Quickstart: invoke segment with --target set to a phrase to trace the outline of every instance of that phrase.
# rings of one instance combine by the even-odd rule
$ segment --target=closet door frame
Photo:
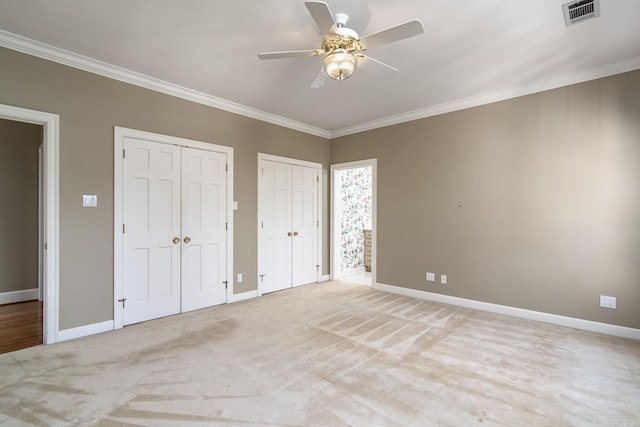
[[[233,269],[233,238],[234,234],[233,209],[233,167],[234,163],[232,147],[181,138],[115,126],[114,131],[114,293],[114,329],[121,329],[124,325],[122,303],[118,301],[123,298],[123,261],[124,253],[123,249],[124,241],[123,229],[124,221],[124,165],[123,158],[124,142],[126,138],[132,138],[198,149],[223,153],[227,155],[227,187],[226,214],[228,226],[226,251],[227,253],[226,280],[228,284],[226,292],[227,303],[232,301],[234,292]]]
[[[317,243],[317,256],[318,270],[317,281],[321,280],[323,268],[322,259],[323,259],[322,252],[323,229],[322,206],[322,164],[313,162],[296,159],[274,155],[263,153],[258,153],[258,168],[257,172],[258,184],[258,192],[260,191],[261,185],[261,171],[264,160],[312,168],[317,169],[318,184],[317,199],[316,203],[317,209],[318,230]],[[260,274],[260,251],[262,235],[261,220],[261,211],[260,196],[258,193],[257,232],[257,275],[257,286],[258,296],[262,296],[262,291]]]

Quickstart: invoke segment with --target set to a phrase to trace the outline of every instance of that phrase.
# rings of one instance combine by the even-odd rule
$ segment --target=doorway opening
[[[2,216],[0,222],[0,233],[3,237],[0,241],[0,326],[0,353],[22,349],[43,343],[42,332],[42,309],[40,293],[39,237],[41,219],[39,214],[40,188],[39,154],[42,138],[42,126],[13,120],[0,119],[0,209]]]
[[[376,259],[375,253],[376,219],[376,159],[366,160],[332,165],[332,194],[331,275],[333,280],[341,280],[369,286],[375,285]]]
[[[3,231],[4,241],[12,243],[11,247],[0,248],[2,262],[6,263],[2,268],[0,299],[3,309],[3,319],[20,327],[12,328],[1,327],[3,333],[17,333],[9,338],[22,348],[43,343],[48,344],[58,342],[58,193],[58,127],[59,119],[57,115],[0,104],[1,147],[3,163],[2,168],[2,181],[12,186],[2,188],[3,222],[11,226]],[[21,328],[24,336],[18,334]],[[11,233],[19,233],[13,238]]]

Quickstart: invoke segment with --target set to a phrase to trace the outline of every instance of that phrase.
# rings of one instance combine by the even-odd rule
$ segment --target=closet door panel
[[[185,312],[219,304],[226,302],[226,289],[224,281],[226,276],[226,241],[227,237],[226,222],[227,179],[226,164],[226,154],[183,147],[182,155],[182,311]]]
[[[126,299],[123,320],[126,325],[178,313],[180,312],[180,243],[173,240],[180,237],[180,147],[128,138],[124,142],[126,155],[124,161],[124,221],[123,294]]]
[[[291,252],[292,248],[291,237],[291,205],[292,201],[291,178],[291,165],[267,160],[262,162],[259,193],[259,200],[261,216],[259,250],[259,259],[260,289],[262,293],[273,292],[291,287]]]
[[[318,178],[317,169],[303,166],[293,165],[292,170],[293,181],[292,189],[293,193],[292,212],[293,245],[292,258],[292,285],[296,286],[316,282],[318,278],[318,229],[319,231],[317,202],[318,196]]]

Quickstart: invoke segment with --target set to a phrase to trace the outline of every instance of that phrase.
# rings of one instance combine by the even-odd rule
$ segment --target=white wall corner
[[[386,292],[453,305],[504,315],[566,327],[636,340],[640,340],[640,329],[636,329],[622,326],[563,316],[513,307],[489,303],[429,292],[380,283],[376,283],[375,289]]]

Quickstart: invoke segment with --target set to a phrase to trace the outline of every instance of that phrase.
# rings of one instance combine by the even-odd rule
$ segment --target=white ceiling
[[[328,81],[322,89],[308,88],[322,62],[320,57],[259,61],[257,52],[319,48],[321,37],[302,0],[135,0],[88,1],[84,0],[0,0],[0,45],[5,46],[190,98],[204,103],[326,137],[333,137],[622,72],[640,68],[640,0],[601,0],[601,17],[566,28],[561,10],[565,0],[366,0],[326,0],[333,12],[344,12],[352,17],[348,25],[362,36],[416,18],[424,22],[425,34],[369,50],[367,54],[401,70],[397,77],[385,78],[360,69],[345,82]]]

